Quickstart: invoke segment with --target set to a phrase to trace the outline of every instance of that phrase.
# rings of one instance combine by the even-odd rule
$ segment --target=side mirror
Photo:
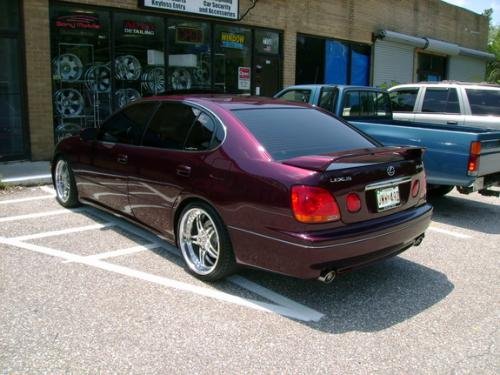
[[[86,128],[81,131],[80,136],[81,140],[86,141],[92,141],[96,139],[98,132],[99,129],[97,128]]]

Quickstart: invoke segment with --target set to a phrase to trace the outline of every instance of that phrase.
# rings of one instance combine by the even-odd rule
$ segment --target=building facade
[[[56,141],[85,127],[97,126],[112,112],[137,98],[182,90],[196,90],[269,96],[283,87],[296,83],[334,83],[387,86],[414,81],[450,79],[480,81],[484,79],[485,65],[492,56],[486,53],[488,22],[485,17],[437,0],[304,0],[74,0],[66,1],[44,0],[3,0],[0,5],[0,109],[0,161],[29,159],[48,160]]]

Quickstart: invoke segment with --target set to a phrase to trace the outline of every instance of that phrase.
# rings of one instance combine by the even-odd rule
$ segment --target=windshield
[[[265,109],[245,109],[233,110],[233,112],[253,134],[256,138],[266,149],[275,160],[282,160],[300,156],[324,154],[352,149],[377,147],[374,143],[356,130],[333,117],[321,111],[309,108],[267,108]]]

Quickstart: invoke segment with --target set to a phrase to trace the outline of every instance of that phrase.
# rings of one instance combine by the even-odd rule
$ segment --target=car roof
[[[500,85],[496,84],[489,83],[483,82],[473,82],[451,81],[429,82],[420,82],[404,84],[397,85],[389,89],[389,91],[399,88],[405,88],[428,87],[461,87],[469,88],[492,89],[500,89]]]
[[[351,85],[335,84],[301,84],[297,85],[292,85],[285,88],[282,90],[295,89],[312,89],[320,87],[320,88],[327,87],[337,88],[340,90],[351,89],[370,90],[379,91],[383,90],[383,89],[375,87],[369,86]]]
[[[272,98],[251,96],[244,96],[220,94],[184,94],[182,95],[174,95],[156,96],[145,98],[143,99],[147,101],[169,101],[190,102],[212,107],[215,106],[228,110],[266,108],[292,108],[296,107],[301,108],[311,108],[313,107],[305,103],[291,102]]]

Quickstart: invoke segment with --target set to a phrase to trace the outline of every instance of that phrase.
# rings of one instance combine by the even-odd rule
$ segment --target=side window
[[[186,141],[185,148],[187,150],[195,151],[202,150],[206,150],[217,146],[221,142],[214,138],[214,133],[216,129],[216,124],[212,118],[205,113],[201,113],[198,117],[194,123]]]
[[[199,115],[200,111],[189,106],[179,103],[163,103],[154,116],[144,134],[142,145],[144,146],[178,150],[183,149],[186,137],[195,119]]]
[[[286,91],[282,96],[278,98],[285,100],[300,102],[308,103],[310,99],[311,94],[311,90],[301,89],[294,89]]]
[[[155,102],[144,102],[142,103],[134,104],[118,112],[102,124],[98,135],[97,139],[106,142],[121,143],[126,144],[139,145],[144,129],[153,113],[157,103]]]
[[[345,117],[356,116],[360,116],[361,105],[359,92],[357,91],[346,91],[344,97],[344,104],[342,112],[342,116]]]
[[[392,104],[392,108],[394,112],[413,112],[416,100],[418,93],[418,87],[413,89],[404,89],[390,92],[390,96]]]
[[[460,109],[458,100],[458,96],[457,92],[455,88],[443,89],[427,88],[425,93],[424,100],[422,108],[422,112],[431,113],[453,113],[460,114]]]
[[[335,113],[335,107],[337,95],[338,90],[336,88],[328,87],[323,87],[321,90],[319,103],[319,107]]]
[[[467,96],[470,104],[472,115],[487,115],[500,116],[500,90],[492,90],[470,89],[466,89]]]

